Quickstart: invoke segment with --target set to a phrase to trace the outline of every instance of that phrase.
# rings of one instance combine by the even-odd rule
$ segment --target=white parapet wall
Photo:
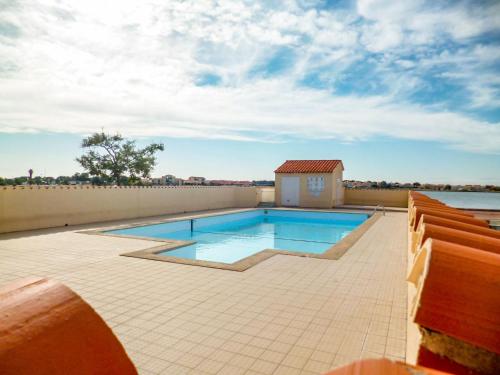
[[[242,187],[224,186],[220,187],[200,186],[160,187],[105,187],[83,186],[22,186],[13,187],[0,187],[0,233],[100,222],[206,210],[229,208],[243,208],[256,207],[259,202],[259,196],[255,187]]]
[[[274,186],[266,187],[268,186],[264,187],[257,187],[258,201],[260,203],[274,203],[275,201],[275,190]]]
[[[408,190],[402,189],[356,189],[344,188],[344,205],[363,206],[372,206],[383,205],[386,207],[395,207],[406,208],[408,201]],[[260,203],[275,203],[275,187],[257,187],[258,201]]]
[[[346,188],[344,192],[344,205],[373,206],[382,205],[386,207],[395,207],[406,208],[408,205],[408,190],[400,189],[348,189]]]

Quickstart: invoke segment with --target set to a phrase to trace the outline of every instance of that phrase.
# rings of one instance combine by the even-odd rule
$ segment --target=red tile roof
[[[500,254],[500,238],[491,237],[491,235],[487,236],[482,234],[470,232],[438,225],[437,225],[427,223],[420,226],[420,231],[417,235],[419,239],[418,247],[422,246],[425,241],[429,238],[453,243],[471,247],[482,250]],[[487,228],[477,227],[486,230],[489,230]],[[494,230],[490,230],[493,232],[498,232]]]
[[[474,225],[469,224],[457,221],[431,215],[423,214],[421,217],[419,224],[419,227],[417,227],[417,232],[419,232],[419,228],[424,224],[430,224],[448,227],[448,228],[460,230],[500,239],[500,231],[480,226]]]
[[[482,226],[487,228],[489,227],[488,223],[484,220],[479,219],[472,217],[464,212],[460,213],[461,212],[443,210],[431,209],[424,207],[420,207],[414,206],[410,216],[410,222],[411,230],[414,231],[416,230],[421,216],[424,214],[435,216],[462,222],[474,225]]]
[[[415,285],[417,295],[414,301],[414,322],[422,328],[428,328],[421,331],[422,335],[417,363],[458,374],[498,373],[498,358],[500,358],[500,327],[497,320],[500,315],[500,233],[490,229],[486,221],[469,216],[467,212],[449,207],[436,200],[431,200],[418,193],[410,192],[409,203],[409,223],[412,234],[412,252],[418,249],[408,280]],[[470,344],[465,346],[460,341]],[[450,337],[459,341],[449,340]]]
[[[419,366],[423,366],[456,375],[473,375],[478,373],[472,371],[470,368],[461,365],[446,357],[432,352],[426,348],[422,346],[419,347],[418,354],[417,363]]]
[[[500,314],[500,255],[495,253],[461,245],[432,239],[425,243],[426,253],[421,253],[425,258],[425,269],[420,271],[423,277],[420,297],[416,303],[417,309],[414,320],[419,325],[450,336],[500,355],[500,326],[497,321]],[[417,261],[414,267],[421,263]],[[409,276],[414,279],[415,274]]]
[[[343,171],[343,165],[341,160],[288,160],[284,163],[273,172],[278,173],[332,173],[336,167],[340,164]]]

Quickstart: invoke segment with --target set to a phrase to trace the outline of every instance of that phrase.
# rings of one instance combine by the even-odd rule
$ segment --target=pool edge
[[[124,229],[128,227],[135,227],[135,225],[120,226],[116,228],[85,231],[78,232],[85,234],[97,235],[153,241],[163,243],[163,245],[155,246],[140,250],[120,254],[120,256],[159,261],[180,264],[212,268],[224,270],[242,272],[278,254],[329,260],[338,260],[357,242],[382,215],[382,213],[376,212],[372,214],[361,224],[340,241],[322,253],[318,254],[303,252],[295,252],[277,249],[264,249],[256,253],[232,263],[225,263],[210,261],[181,258],[165,255],[158,255],[158,253],[164,252],[193,244],[196,241],[188,241],[161,239],[149,237],[106,233],[109,231],[117,229]],[[157,221],[153,224],[159,224],[172,221],[178,221],[178,219],[166,219],[168,220]],[[308,209],[303,211],[330,212],[337,212],[333,210],[320,210]],[[251,211],[256,209],[242,209],[235,212]],[[209,214],[207,215],[195,215],[198,217],[214,216]],[[180,220],[185,220],[188,218],[184,218]]]

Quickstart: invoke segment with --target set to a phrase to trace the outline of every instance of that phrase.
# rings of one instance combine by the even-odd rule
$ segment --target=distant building
[[[69,180],[68,183],[68,185],[89,185],[90,183],[90,181],[83,181],[73,180]]]
[[[152,185],[162,185],[162,181],[163,181],[161,177],[159,178],[151,178],[150,181]]]
[[[191,176],[186,180],[184,180],[184,184],[187,185],[202,185],[205,183],[206,179],[205,177],[201,177]]]
[[[254,184],[250,181],[246,181],[226,180],[210,180],[206,182],[209,183],[207,184],[214,186],[251,186]]]
[[[275,184],[275,182],[271,180],[260,180],[256,181],[253,181],[253,185],[256,186],[274,186]]]
[[[166,185],[182,185],[183,181],[181,178],[178,178],[173,175],[167,175],[163,176]]]
[[[159,185],[163,186],[172,185],[182,185],[183,180],[174,176],[169,174],[170,175],[165,175],[161,177],[157,178],[151,178],[151,184],[154,185]]]

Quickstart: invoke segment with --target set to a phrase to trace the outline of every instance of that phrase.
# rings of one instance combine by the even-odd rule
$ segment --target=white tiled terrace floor
[[[0,236],[0,285],[27,276],[45,276],[60,280],[75,290],[97,310],[119,337],[141,374],[316,374],[360,358],[383,356],[403,361],[405,354],[407,290],[405,281],[406,265],[406,214],[391,212],[380,218],[339,261],[277,255],[243,272],[236,272],[119,256],[119,253],[147,248],[159,244],[149,241],[81,234],[70,231],[42,231]]]

